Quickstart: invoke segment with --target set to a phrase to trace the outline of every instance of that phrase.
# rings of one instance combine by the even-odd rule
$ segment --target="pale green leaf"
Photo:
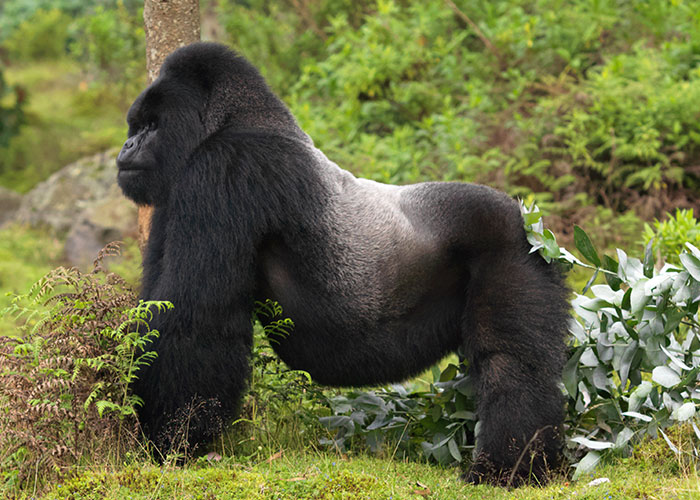
[[[575,437],[571,439],[571,441],[582,445],[590,449],[596,450],[600,450],[609,449],[614,447],[614,443],[610,442],[606,442],[596,441],[583,437],[579,436],[580,437]]]
[[[677,373],[667,366],[658,366],[652,370],[652,380],[658,384],[666,388],[671,388],[677,385],[681,381],[680,377]]]
[[[691,402],[687,402],[675,409],[672,413],[671,418],[678,421],[685,421],[689,420],[694,417],[696,412],[695,403]]]
[[[600,461],[601,457],[600,453],[596,451],[589,451],[583,458],[583,459],[576,464],[576,468],[575,472],[573,476],[573,480],[576,480],[582,476],[591,473],[595,470],[597,466]]]

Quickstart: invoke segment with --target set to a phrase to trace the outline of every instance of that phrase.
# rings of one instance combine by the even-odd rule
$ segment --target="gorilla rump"
[[[252,338],[251,315],[255,300],[274,299],[296,324],[291,334],[272,343],[276,353],[292,368],[306,370],[321,384],[351,386],[396,382],[414,376],[459,347],[467,357],[479,399],[477,411],[481,422],[476,458],[465,478],[473,482],[498,482],[511,475],[525,480],[532,471],[539,480],[559,457],[563,399],[559,385],[564,360],[568,294],[558,271],[530,252],[517,203],[500,192],[481,185],[432,182],[397,187],[355,177],[324,157],[252,65],[222,45],[200,42],[178,50],[165,61],[159,78],[136,99],[127,116],[129,136],[118,157],[118,183],[129,198],[155,207],[143,266],[142,299],[173,301],[175,310],[155,315],[150,325],[161,333],[153,348],[159,354],[151,366],[141,369],[134,391],[146,401],[139,414],[146,435],[160,446],[170,446],[169,424],[187,411],[189,444],[204,443],[220,432],[220,423],[234,418],[247,381]]]

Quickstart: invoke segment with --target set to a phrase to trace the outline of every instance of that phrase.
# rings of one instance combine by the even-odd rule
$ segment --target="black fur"
[[[307,371],[322,384],[349,386],[395,382],[415,375],[461,345],[478,380],[480,429],[478,456],[466,480],[508,483],[512,472],[516,481],[527,478],[531,469],[539,480],[558,459],[563,401],[559,385],[564,358],[564,337],[568,315],[567,292],[559,272],[529,250],[518,205],[506,195],[484,186],[458,183],[427,183],[398,187],[357,179],[328,160],[314,145],[250,63],[221,45],[200,43],[180,49],[168,58],[158,79],[138,97],[128,113],[129,139],[118,156],[119,183],[128,198],[156,206],[143,269],[143,299],[172,300],[175,310],[154,316],[152,326],[160,331],[157,361],[141,372],[134,391],[146,401],[139,416],[148,437],[168,447],[176,433],[172,423],[185,422],[189,444],[205,443],[219,432],[221,424],[234,418],[249,372],[248,359],[251,347],[251,316],[254,300],[276,299],[296,325],[291,334],[272,345],[289,366]]]

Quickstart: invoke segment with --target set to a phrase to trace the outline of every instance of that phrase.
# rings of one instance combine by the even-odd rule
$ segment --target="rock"
[[[116,182],[116,170],[115,159],[118,149],[113,149],[102,153],[81,159],[63,168],[38,185],[23,197],[21,205],[14,218],[16,222],[47,228],[58,237],[66,237],[65,251],[68,262],[73,265],[83,267],[94,259],[99,251],[106,243],[136,234],[136,206],[124,197]]]
[[[88,209],[84,210],[80,217],[72,226],[67,236],[65,246],[65,255],[67,260],[74,265],[82,266],[93,261],[99,251],[108,243],[112,241],[123,240],[126,235],[133,236],[135,231],[135,219],[136,209],[132,202],[125,202],[120,191],[115,195],[107,196],[102,203],[98,203]]]
[[[0,186],[0,228],[7,222],[13,219],[20,206],[23,197],[20,194]]]

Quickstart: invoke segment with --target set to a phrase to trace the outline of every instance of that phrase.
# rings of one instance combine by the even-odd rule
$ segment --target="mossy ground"
[[[655,462],[661,456],[653,449],[635,458],[616,461],[603,466],[592,476],[573,482],[561,476],[545,487],[528,487],[512,490],[487,486],[469,486],[459,479],[460,469],[444,468],[434,465],[361,456],[348,459],[332,453],[327,454],[315,452],[283,454],[257,464],[242,464],[226,458],[215,465],[204,459],[185,467],[164,466],[136,463],[99,471],[92,467],[76,470],[73,476],[54,486],[49,493],[37,498],[48,500],[109,499],[121,500],[134,499],[312,499],[316,500],[347,499],[469,499],[480,500],[517,499],[528,500],[561,499],[621,500],[626,499],[700,499],[700,478],[695,470],[661,475]],[[596,485],[590,481],[603,478],[609,479]],[[651,445],[663,451],[661,443]]]

